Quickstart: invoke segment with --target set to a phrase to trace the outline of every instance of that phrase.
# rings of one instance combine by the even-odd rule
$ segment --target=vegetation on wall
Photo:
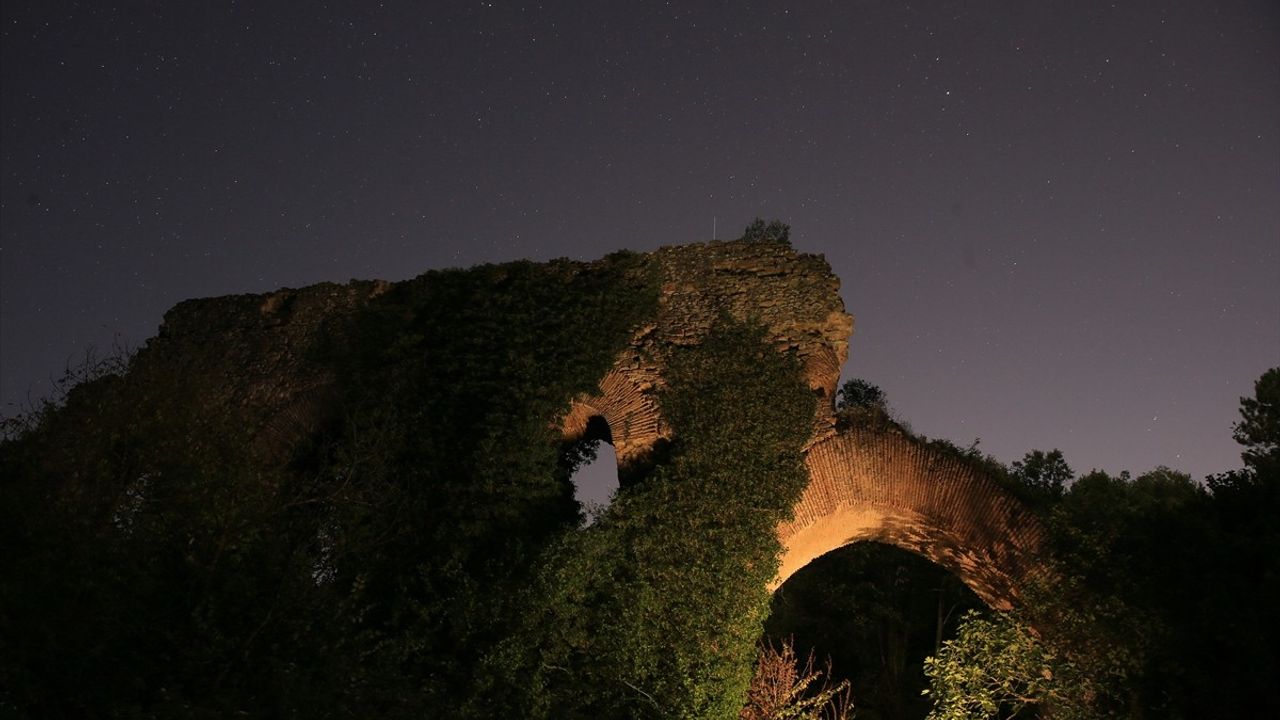
[[[1234,431],[1243,448],[1244,468],[1210,477],[1202,486],[1184,474],[1162,467],[1134,478],[1094,471],[1077,478],[1050,509],[1055,571],[1051,585],[1033,591],[1021,613],[1000,621],[978,620],[942,653],[932,669],[933,687],[941,701],[933,717],[954,717],[963,699],[977,696],[965,683],[995,663],[1007,663],[1009,677],[1048,673],[1042,681],[1014,692],[1004,687],[984,692],[1005,713],[1022,703],[1051,717],[1180,718],[1270,717],[1280,714],[1280,698],[1272,682],[1280,672],[1280,630],[1274,609],[1280,604],[1280,532],[1273,521],[1280,509],[1280,479],[1275,462],[1280,446],[1280,369],[1270,369],[1256,382],[1254,397],[1241,398],[1241,419]],[[1024,627],[1040,629],[1033,650],[1015,654],[1015,645],[991,643],[1003,633],[1026,638]]]
[[[61,408],[48,408],[0,450],[0,640],[0,708],[34,716],[224,717],[232,715],[322,717],[457,715],[478,682],[477,661],[516,621],[514,598],[540,551],[579,523],[554,423],[575,393],[592,391],[640,321],[656,312],[656,277],[643,256],[619,254],[598,263],[523,263],[430,273],[374,300],[350,325],[329,328],[330,341],[311,352],[337,370],[340,395],[329,425],[286,466],[264,461],[254,440],[263,420],[218,400],[220,383],[235,367],[193,366],[163,341],[141,352],[124,376],[109,375],[74,390]]]
[[[798,363],[766,342],[761,328],[723,318],[702,345],[677,352],[671,360],[661,403],[676,435],[665,460],[620,492],[611,506],[591,527],[567,537],[542,569],[526,627],[495,660],[508,680],[492,697],[515,699],[503,710],[515,717],[734,718],[742,707],[756,657],[755,646],[768,605],[766,586],[776,571],[777,542],[772,530],[796,500],[806,481],[800,450],[809,433],[815,399],[800,378]]]
[[[33,716],[223,717],[231,715],[321,717],[736,717],[746,699],[778,550],[773,533],[806,482],[800,450],[810,431],[815,402],[792,355],[769,342],[761,326],[723,316],[702,344],[672,351],[658,399],[676,439],[640,469],[596,522],[583,528],[569,477],[584,455],[576,445],[563,446],[554,423],[574,395],[592,392],[636,327],[656,314],[657,276],[647,257],[619,254],[599,263],[522,263],[429,273],[375,298],[353,317],[326,327],[308,354],[337,377],[323,425],[286,460],[268,458],[258,438],[267,419],[226,400],[222,381],[239,371],[225,353],[188,354],[162,339],[139,354],[126,373],[111,373],[73,390],[65,404],[33,415],[0,450],[0,532],[6,547],[0,583],[0,708]]]
[[[335,586],[355,593],[356,626],[370,648],[362,667],[379,682],[398,677],[405,685],[376,695],[412,699],[412,706],[458,715],[484,679],[475,670],[491,647],[510,632],[521,610],[517,600],[538,555],[560,535],[577,527],[580,517],[554,423],[577,393],[592,393],[635,327],[655,312],[656,279],[642,256],[617,254],[591,270],[565,260],[546,264],[518,263],[430,274],[400,287],[358,319],[351,340],[358,354],[342,354],[345,417],[321,446],[317,475],[328,479],[336,494],[326,504],[325,527],[334,541],[324,562]]]
[[[832,657],[835,674],[852,680],[860,718],[986,718],[1211,718],[1268,717],[1280,714],[1280,698],[1272,684],[1280,669],[1280,634],[1274,609],[1280,602],[1280,539],[1274,519],[1280,511],[1280,433],[1280,369],[1271,369],[1257,381],[1254,396],[1243,398],[1235,435],[1243,446],[1244,468],[1195,482],[1185,474],[1162,467],[1135,477],[1094,471],[1076,476],[1060,451],[1032,451],[1009,467],[943,440],[924,443],[970,461],[1019,494],[1043,517],[1050,532],[1049,574],[1024,589],[1023,605],[1013,613],[974,612],[955,623],[939,624],[930,572],[946,578],[946,572],[869,543],[850,546],[820,558],[781,587],[767,626],[772,638],[794,633],[798,650]],[[941,626],[946,634],[936,649],[924,650],[921,641],[906,644],[908,661],[907,682],[886,683],[886,637],[927,637]],[[839,422],[869,424],[888,432],[910,433],[882,401],[874,407],[844,401],[839,411]],[[928,692],[924,704],[912,705],[922,685]]]
[[[248,419],[233,412],[205,413],[197,401],[207,389],[196,379],[171,378],[171,385],[143,384],[110,374],[73,390],[62,408],[48,409],[34,424],[36,430],[5,443],[0,454],[0,544],[6,548],[0,559],[0,707],[21,717],[150,716],[188,716],[251,708],[259,712],[304,699],[292,694],[305,679],[297,660],[312,647],[308,624],[306,534],[288,510],[289,479],[261,470],[254,462]]]

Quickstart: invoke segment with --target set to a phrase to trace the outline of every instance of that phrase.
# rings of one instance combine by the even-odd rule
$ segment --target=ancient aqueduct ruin
[[[1044,534],[1038,522],[1013,496],[961,458],[929,446],[894,428],[837,428],[833,399],[854,324],[838,293],[839,281],[822,257],[798,253],[785,244],[733,241],[669,247],[650,253],[662,276],[658,316],[636,330],[630,343],[599,383],[599,393],[577,398],[560,419],[563,438],[577,440],[604,420],[621,467],[642,461],[654,446],[672,436],[654,394],[663,385],[664,361],[672,348],[697,344],[722,314],[763,323],[777,348],[796,352],[815,397],[814,431],[805,449],[810,482],[796,506],[793,519],[776,527],[784,550],[775,588],[814,558],[851,542],[873,540],[911,550],[952,571],[994,608],[1009,608],[1016,602],[1020,584],[1037,571],[1037,550]],[[159,341],[184,345],[198,366],[200,353],[216,353],[241,368],[226,387],[226,401],[256,409],[269,419],[259,437],[264,444],[285,447],[307,435],[319,420],[325,395],[335,381],[332,369],[318,365],[306,351],[327,318],[353,313],[392,286],[382,281],[323,285],[256,296],[239,296],[183,302],[167,314]]]

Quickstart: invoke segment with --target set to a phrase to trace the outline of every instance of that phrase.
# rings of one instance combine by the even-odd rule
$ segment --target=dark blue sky
[[[876,381],[917,432],[980,445],[1007,462],[1034,448],[1061,447],[1075,469],[1144,470],[1163,463],[1200,475],[1240,464],[1230,433],[1239,398],[1267,367],[1280,364],[1280,6],[1270,0],[1210,2],[854,2],[332,3],[74,3],[4,3],[0,212],[0,392],[7,415],[91,345],[138,344],[155,332],[164,310],[182,299],[354,278],[406,279],[427,269],[524,258],[594,258],[621,247],[640,249],[710,238],[713,222],[729,238],[757,215],[789,221],[797,248],[827,255],[857,324],[846,374]]]

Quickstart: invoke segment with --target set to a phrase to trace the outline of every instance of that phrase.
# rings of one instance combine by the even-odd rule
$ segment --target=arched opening
[[[569,469],[569,477],[574,489],[574,498],[585,519],[585,524],[591,524],[610,504],[619,486],[619,470],[610,427],[602,416],[596,415],[588,419],[585,430],[580,438],[567,444],[562,456],[562,461]]]
[[[1036,516],[963,455],[900,434],[864,428],[847,428],[812,445],[805,453],[810,482],[793,508],[793,519],[780,523],[777,533],[783,546],[778,576],[771,587],[777,587],[794,573],[825,553],[858,541],[881,541],[915,553],[955,574],[988,605],[999,610],[1011,609],[1017,602],[1020,583],[1040,572],[1037,554],[1044,532]]]
[[[776,645],[792,637],[798,657],[805,658],[812,652],[823,667],[829,657],[833,681],[849,680],[858,717],[864,720],[901,720],[925,718],[930,708],[930,700],[920,694],[927,684],[923,669],[924,658],[936,653],[942,642],[954,636],[959,618],[968,610],[986,607],[980,598],[952,572],[911,551],[873,541],[854,542],[823,554],[792,574],[773,594],[770,615],[765,625],[765,640]]]

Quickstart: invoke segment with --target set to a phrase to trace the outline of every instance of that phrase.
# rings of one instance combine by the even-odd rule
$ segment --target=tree
[[[876,385],[860,378],[851,378],[842,384],[837,395],[837,409],[856,408],[871,408],[883,411],[887,410],[887,400],[884,391]]]
[[[333,396],[310,434],[286,449],[264,446],[271,413],[231,392],[226,379],[244,375],[249,351],[207,352],[179,333],[154,338],[120,376],[92,371],[61,403],[6,427],[0,447],[0,661],[0,717],[529,717],[525,712],[492,713],[485,693],[494,681],[480,660],[531,611],[519,602],[540,557],[580,523],[568,475],[577,456],[563,457],[554,422],[572,398],[595,387],[641,320],[657,312],[658,275],[648,259],[619,253],[600,263],[512,263],[426,273],[370,300],[351,315],[330,318],[289,346],[335,376]],[[242,301],[202,315],[233,348],[260,347],[255,328],[236,321]],[[748,643],[743,663],[748,676],[753,647]]]
[[[930,694],[936,702],[934,718],[1023,716],[1039,707],[1050,717],[1280,717],[1280,698],[1272,687],[1280,669],[1280,616],[1273,610],[1280,602],[1280,533],[1274,519],[1280,511],[1280,369],[1269,370],[1256,382],[1254,398],[1241,398],[1241,421],[1235,425],[1235,437],[1244,447],[1245,468],[1208,478],[1209,493],[1186,474],[1162,466],[1133,478],[1093,471],[1066,485],[1072,474],[1058,451],[1029,453],[1009,474],[1047,502],[1049,538],[1044,586],[1034,582],[1016,615],[991,619],[976,618],[930,665]],[[1038,630],[1030,642],[1016,625],[1020,619]]]
[[[1050,717],[1056,720],[1094,720],[1144,717],[1130,697],[1144,656],[1145,644],[1131,635],[1147,631],[1147,620],[1144,614],[1113,598],[1094,596],[1084,589],[1078,576],[1058,575],[1052,585],[1030,586],[1025,608],[997,614],[971,610],[961,620],[956,639],[946,641],[938,654],[924,662],[929,685],[925,692],[935,703],[927,720],[956,720],[978,718]]]
[[[925,660],[925,673],[930,679],[930,687],[923,692],[933,697],[934,706],[927,720],[964,720],[1015,716],[1025,709],[1039,706],[1059,695],[1055,655],[1026,625],[1005,614],[986,617],[972,610],[963,618],[957,638],[946,642],[937,656]]]
[[[589,717],[738,718],[750,686],[762,624],[768,605],[767,583],[775,576],[778,545],[774,530],[808,482],[800,452],[812,429],[813,398],[795,357],[772,351],[764,328],[723,317],[702,344],[672,354],[666,374],[668,384],[658,397],[677,437],[668,453],[619,494],[606,512],[582,532],[566,533],[540,560],[525,598],[522,622],[487,660],[502,681],[491,694],[504,700],[484,716],[538,718]]]
[[[1034,499],[1040,501],[1061,499],[1067,485],[1075,475],[1065,460],[1061,450],[1055,449],[1047,453],[1037,450],[1027,453],[1022,460],[1013,462],[1010,471],[1010,477],[1020,483],[1034,494]]]
[[[1273,609],[1280,604],[1280,528],[1274,519],[1280,514],[1280,368],[1270,368],[1256,381],[1254,398],[1240,398],[1241,420],[1233,426],[1235,440],[1245,447],[1242,456],[1245,467],[1205,478],[1212,495],[1209,507],[1215,533],[1212,552],[1204,563],[1204,570],[1197,579],[1203,589],[1192,597],[1203,597],[1206,608],[1196,608],[1197,617],[1209,618],[1195,639],[1194,657],[1214,658],[1188,674],[1204,689],[1194,696],[1208,699],[1229,698],[1240,706],[1252,698],[1264,698],[1271,705],[1270,713],[1252,711],[1252,717],[1280,716],[1280,697],[1263,686],[1280,673],[1280,615]]]
[[[790,245],[789,238],[790,226],[775,219],[767,222],[761,218],[757,217],[744,230],[741,240],[753,242],[776,243]]]
[[[1234,425],[1234,439],[1245,447],[1242,457],[1247,467],[1260,471],[1265,467],[1280,468],[1280,367],[1268,369],[1255,383],[1255,393],[1253,398],[1241,397],[1240,412],[1243,419]]]

